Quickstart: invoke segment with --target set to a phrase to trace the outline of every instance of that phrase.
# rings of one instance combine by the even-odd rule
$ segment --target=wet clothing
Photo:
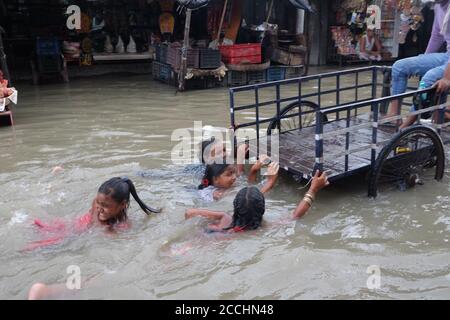
[[[213,186],[210,186],[204,189],[200,190],[199,189],[199,194],[202,200],[206,201],[207,202],[214,202],[214,192],[218,190],[220,190],[219,189]]]

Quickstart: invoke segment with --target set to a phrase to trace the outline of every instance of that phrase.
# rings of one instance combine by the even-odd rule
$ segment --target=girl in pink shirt
[[[102,226],[111,232],[129,227],[127,212],[130,202],[130,193],[146,214],[159,213],[161,209],[154,209],[146,205],[138,196],[133,182],[127,178],[120,178],[116,177],[109,180],[101,185],[89,211],[85,214],[75,220],[71,226],[69,226],[61,220],[56,220],[50,223],[45,223],[37,219],[34,221],[34,225],[41,231],[50,237],[30,243],[25,250],[31,250],[41,248],[60,243],[69,235],[71,230],[74,233],[81,233],[93,226]]]

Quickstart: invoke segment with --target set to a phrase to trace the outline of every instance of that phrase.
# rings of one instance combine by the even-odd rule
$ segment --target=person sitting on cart
[[[392,66],[392,72],[391,95],[397,95],[406,92],[408,80],[409,77],[416,75],[422,77],[420,89],[430,88],[436,83],[436,93],[447,93],[450,88],[450,10],[449,4],[450,0],[435,0],[435,8],[434,6],[435,15],[432,32],[425,54],[399,60]],[[400,114],[401,100],[395,100],[391,102],[386,118],[393,117]],[[401,124],[400,128],[404,128],[409,126],[415,122],[417,116],[410,116]],[[446,52],[439,52],[445,41],[447,44],[447,48]]]

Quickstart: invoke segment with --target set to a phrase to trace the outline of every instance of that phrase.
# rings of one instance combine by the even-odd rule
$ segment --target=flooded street
[[[447,159],[444,181],[429,183],[404,192],[381,193],[377,199],[368,199],[365,177],[356,177],[323,190],[309,214],[298,222],[287,219],[305,192],[290,176],[282,175],[273,191],[266,198],[265,224],[260,230],[230,235],[204,233],[206,223],[203,219],[184,220],[185,208],[204,207],[232,211],[232,198],[228,197],[214,204],[203,204],[196,190],[201,177],[182,166],[171,163],[171,152],[176,143],[171,141],[173,130],[194,127],[194,121],[202,121],[203,126],[229,127],[230,123],[228,91],[224,88],[175,94],[175,88],[150,80],[151,75],[127,76],[114,75],[88,79],[74,79],[68,84],[49,84],[36,87],[26,83],[15,84],[19,91],[19,103],[14,110],[16,127],[0,127],[0,299],[25,299],[32,283],[65,284],[68,276],[67,267],[80,266],[83,282],[82,289],[64,293],[58,297],[82,299],[448,299],[450,295],[450,166]],[[61,244],[40,250],[22,251],[29,242],[40,238],[32,224],[36,217],[47,222],[58,217],[70,222],[89,210],[100,184],[114,176],[127,176],[135,183],[139,196],[149,205],[163,207],[163,212],[147,217],[133,199],[128,215],[132,225],[130,229],[111,236],[96,228],[68,238]],[[373,289],[370,270],[380,270],[379,289]],[[55,175],[51,169],[61,165],[65,171]],[[446,148],[446,156],[450,159],[450,149]]]

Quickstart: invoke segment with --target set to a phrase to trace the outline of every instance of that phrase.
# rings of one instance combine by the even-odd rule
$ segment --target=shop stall
[[[329,24],[330,38],[328,52],[328,62],[339,62],[337,63],[361,61],[358,55],[360,39],[365,34],[368,24],[372,24],[375,31],[376,36],[381,43],[381,57],[383,62],[392,61],[398,58],[400,54],[399,50],[405,42],[408,35],[409,34],[425,29],[426,19],[432,21],[433,17],[422,13],[424,4],[419,0],[345,0],[343,1],[333,1],[331,8],[332,12]],[[412,36],[413,42],[418,42],[417,36]]]
[[[119,70],[119,65],[126,62],[146,65],[156,80],[177,86],[186,81],[188,88],[207,88],[225,84],[238,85],[277,80],[305,74],[308,57],[308,47],[307,38],[303,31],[306,13],[315,11],[308,0],[200,0],[194,1],[172,0],[74,0],[69,2],[62,0],[11,0],[6,3],[7,17],[5,24],[7,30],[6,45],[11,61],[12,68],[24,67],[32,70],[34,83],[39,83],[41,79],[51,75],[67,83],[74,68],[88,70],[100,65],[112,65],[111,70]]]

